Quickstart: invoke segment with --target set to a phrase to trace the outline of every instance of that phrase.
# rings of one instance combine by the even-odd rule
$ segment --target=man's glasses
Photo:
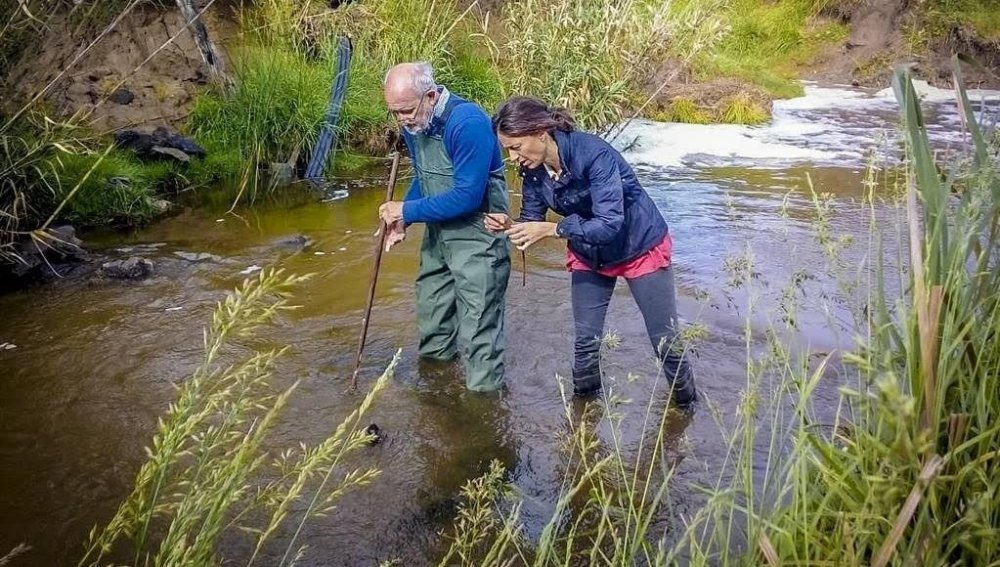
[[[429,98],[428,95],[433,91],[428,89],[421,97],[419,104],[414,109],[406,111],[393,110],[389,110],[389,115],[401,122],[405,120],[409,120],[414,118],[419,115],[425,100]]]

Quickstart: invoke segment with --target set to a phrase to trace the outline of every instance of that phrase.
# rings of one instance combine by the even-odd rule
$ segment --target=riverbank
[[[513,0],[483,4],[409,0],[405,6],[383,0],[327,4],[278,1],[252,5],[220,0],[206,4],[203,20],[235,87],[228,92],[215,85],[174,5],[142,2],[65,11],[36,0],[24,4],[26,11],[3,14],[16,24],[4,31],[4,86],[13,94],[3,112],[0,158],[5,178],[0,187],[0,256],[11,261],[15,239],[28,240],[30,231],[62,221],[80,227],[141,225],[167,212],[179,192],[222,185],[239,186],[238,196],[251,200],[270,186],[272,169],[301,171],[323,118],[332,76],[334,40],[346,32],[355,42],[350,81],[333,159],[334,177],[371,163],[363,156],[382,156],[397,138],[381,100],[381,73],[392,63],[406,59],[428,59],[436,65],[439,81],[491,108],[512,92],[531,92],[570,107],[585,127],[599,130],[634,114],[671,122],[761,124],[770,119],[774,100],[802,94],[799,77],[812,77],[826,84],[884,85],[893,62],[920,60],[920,74],[935,85],[944,81],[942,58],[954,48],[967,49],[988,65],[995,65],[1000,27],[980,0],[937,0],[913,6],[895,0],[861,3],[834,3],[819,0],[626,2],[607,12],[601,2]],[[124,128],[150,129],[162,125],[188,136],[205,149],[206,155],[188,161],[144,160],[125,148],[108,148],[111,134]],[[990,75],[972,69],[969,84],[993,85]],[[38,93],[43,95],[24,113],[17,112]],[[44,22],[27,15],[45,14]]]

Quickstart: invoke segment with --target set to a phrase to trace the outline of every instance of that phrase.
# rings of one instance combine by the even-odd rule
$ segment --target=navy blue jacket
[[[520,171],[524,179],[521,221],[544,221],[547,209],[565,217],[558,222],[557,235],[568,240],[569,248],[594,270],[630,261],[643,254],[662,241],[668,231],[667,224],[649,196],[639,183],[632,169],[619,153],[600,137],[584,132],[565,132],[556,130],[554,134],[562,170],[559,180],[551,180],[544,166]]]

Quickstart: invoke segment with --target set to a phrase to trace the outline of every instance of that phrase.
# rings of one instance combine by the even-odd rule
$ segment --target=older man
[[[510,269],[509,245],[504,235],[494,235],[484,229],[484,213],[509,213],[509,204],[500,149],[488,116],[480,107],[435,84],[430,64],[424,62],[399,64],[388,71],[385,80],[384,97],[389,110],[403,126],[403,135],[416,172],[404,202],[388,202],[379,208],[380,217],[389,224],[388,247],[404,239],[407,224],[426,223],[416,287],[420,356],[431,359],[450,360],[461,354],[466,366],[466,387],[474,391],[494,391],[504,385],[504,301]]]

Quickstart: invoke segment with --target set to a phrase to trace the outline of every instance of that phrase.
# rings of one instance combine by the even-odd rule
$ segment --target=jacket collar
[[[554,139],[556,143],[560,164],[562,170],[558,179],[552,181],[554,187],[562,187],[568,184],[574,177],[570,163],[570,148],[571,142],[569,133],[561,130],[554,130]]]
[[[534,168],[526,169],[521,167],[520,171],[521,177],[530,177],[536,182],[540,181],[544,184],[556,189],[563,187],[569,184],[574,178],[569,159],[570,153],[569,147],[571,143],[569,133],[559,130],[555,130],[553,136],[556,143],[562,170],[558,179],[553,179],[549,172],[548,166],[544,164]]]
[[[433,111],[433,118],[440,118],[443,114],[451,96],[450,90],[443,86],[439,86],[437,90],[439,94],[438,100],[435,104]]]
[[[452,101],[453,97],[446,87],[440,85],[437,89],[439,94],[439,98],[434,107],[429,125],[424,134],[430,136],[440,135],[443,134],[444,129],[447,118],[450,113],[447,113],[449,103]]]

